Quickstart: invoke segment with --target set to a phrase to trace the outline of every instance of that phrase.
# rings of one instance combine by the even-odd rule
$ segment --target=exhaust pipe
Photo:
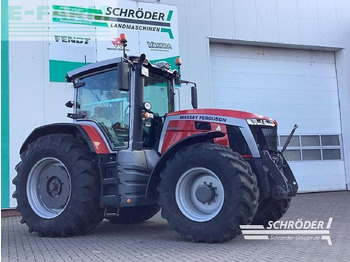
[[[142,150],[143,144],[143,135],[142,112],[142,108],[144,92],[144,77],[141,72],[143,64],[146,58],[145,54],[141,54],[141,55],[136,66],[135,75],[135,82],[134,99],[133,104],[134,108],[133,113],[134,113],[133,118],[133,137],[132,150]]]

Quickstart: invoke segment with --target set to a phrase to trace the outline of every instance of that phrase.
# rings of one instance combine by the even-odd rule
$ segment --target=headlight
[[[266,126],[270,126],[274,127],[275,126],[275,122],[273,120],[259,119],[246,119],[246,120],[249,126],[250,125],[255,125]]]
[[[149,111],[153,108],[152,107],[151,103],[147,102],[144,102],[143,105],[143,109],[147,111]]]

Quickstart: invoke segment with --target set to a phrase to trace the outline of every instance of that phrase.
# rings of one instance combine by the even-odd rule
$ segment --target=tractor
[[[150,63],[143,54],[138,57],[125,55],[126,37],[121,35],[124,51],[121,57],[86,65],[67,73],[66,79],[74,87],[74,99],[65,105],[73,110],[67,116],[74,120],[70,123],[56,123],[38,127],[28,137],[20,148],[21,162],[16,166],[17,176],[12,180],[16,187],[13,197],[17,199],[17,209],[22,215],[21,223],[26,223],[30,232],[37,232],[40,236],[63,237],[83,234],[93,230],[104,218],[113,223],[140,223],[151,218],[161,209],[161,216],[168,221],[170,228],[178,232],[181,237],[190,238],[195,242],[222,242],[232,239],[241,233],[240,225],[253,224],[267,226],[268,222],[280,219],[290,206],[291,198],[297,194],[298,186],[293,174],[283,154],[295,130],[295,126],[282,150],[278,150],[277,121],[268,117],[246,112],[220,109],[197,109],[197,84],[182,79],[179,73],[181,61],[177,60],[178,70],[172,70],[167,62]],[[193,109],[174,111],[174,89],[180,84],[190,84]]]

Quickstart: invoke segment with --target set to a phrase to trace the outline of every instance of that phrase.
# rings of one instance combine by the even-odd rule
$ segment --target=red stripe
[[[97,154],[109,154],[109,152],[108,148],[103,139],[96,129],[94,127],[86,125],[82,125],[82,126],[87,133],[90,138],[93,145]]]

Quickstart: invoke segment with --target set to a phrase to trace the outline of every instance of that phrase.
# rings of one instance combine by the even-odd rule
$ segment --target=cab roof
[[[94,63],[83,66],[68,72],[66,76],[66,78],[67,82],[71,82],[75,79],[90,74],[107,69],[116,67],[118,63],[122,62],[124,58],[120,57],[117,57],[119,58],[115,58]],[[168,76],[171,75],[176,75],[178,71],[174,70],[170,70],[170,65],[163,61],[153,64],[151,63],[146,59],[144,63],[144,66],[148,68],[152,68],[153,70],[157,70],[162,71],[162,73]],[[131,56],[127,58],[129,59],[128,60],[135,64],[137,63],[139,57],[137,56]]]
[[[66,76],[66,78],[67,82],[71,82],[75,79],[82,76],[106,69],[116,67],[117,63],[121,62],[122,61],[122,57],[117,57],[119,58],[115,58],[98,62],[86,65],[73,70],[68,72]]]

